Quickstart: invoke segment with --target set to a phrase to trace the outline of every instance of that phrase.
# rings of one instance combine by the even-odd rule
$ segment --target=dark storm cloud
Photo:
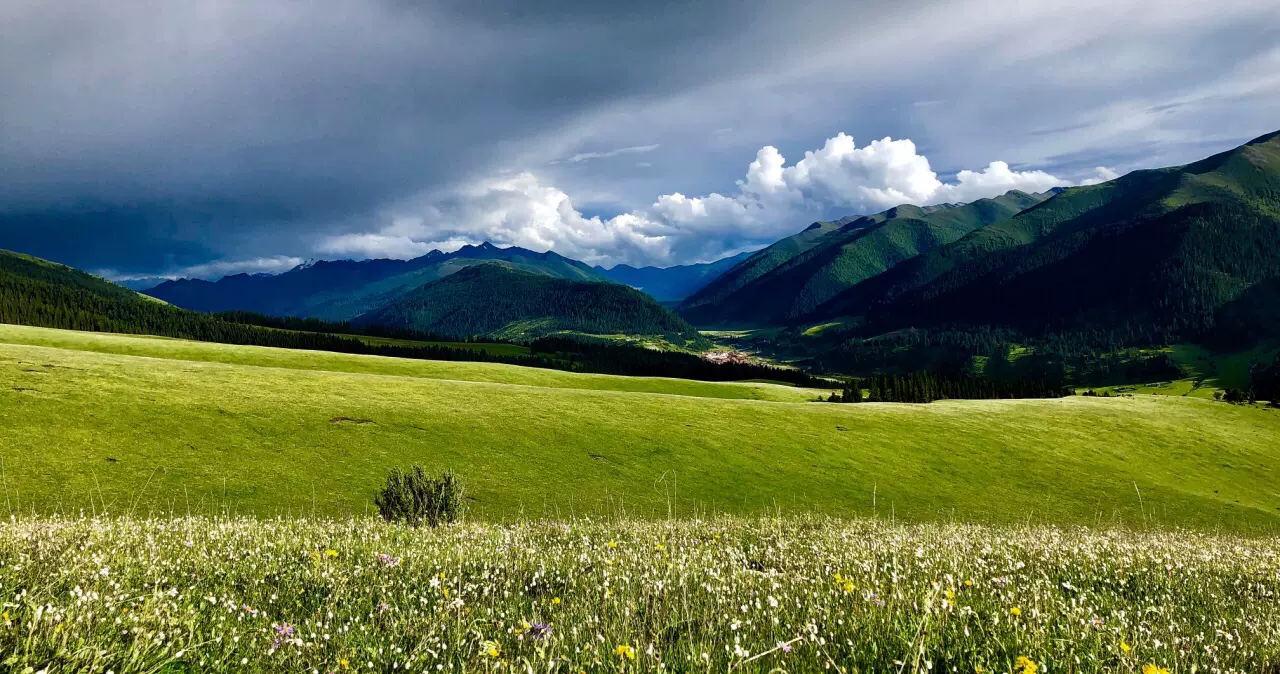
[[[613,10],[610,3],[318,2],[16,2],[0,10],[0,213],[0,242],[81,265],[156,268],[283,238],[303,229],[308,236],[351,227],[381,204],[502,161],[501,152],[593,106],[679,87],[721,64],[714,33],[732,30],[751,13],[723,11],[713,3],[669,3]]]
[[[9,0],[0,4],[0,245],[93,269],[142,274],[196,267],[206,271],[279,268],[308,255],[412,254],[430,245],[496,236],[602,260],[707,257],[787,231],[792,215],[831,205],[804,203],[746,231],[729,218],[682,230],[652,208],[665,195],[736,194],[735,182],[764,145],[775,146],[793,163],[843,130],[865,144],[883,136],[911,138],[940,174],[950,177],[1000,158],[1021,169],[1044,169],[1077,181],[1099,164],[1123,169],[1195,159],[1191,152],[1223,149],[1235,138],[1268,131],[1280,117],[1280,22],[1269,0],[1225,0],[1210,7],[1190,0],[1083,0],[1069,12],[1050,0],[1030,0],[1012,5],[975,0],[889,2],[692,0],[639,3],[442,0],[185,1]]]

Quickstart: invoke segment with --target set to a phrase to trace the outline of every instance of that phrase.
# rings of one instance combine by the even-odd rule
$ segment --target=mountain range
[[[708,263],[681,265],[666,267],[647,266],[638,268],[627,264],[620,264],[608,269],[597,265],[594,269],[611,280],[640,290],[663,303],[677,303],[698,291],[752,255],[752,252],[744,252]]]
[[[683,301],[678,311],[698,325],[773,325],[785,323],[808,313],[845,290],[922,253],[957,240],[974,230],[1010,217],[1056,194],[1052,192],[1034,195],[1013,190],[1001,196],[967,203],[927,206],[901,205],[873,215],[848,217],[835,221],[815,222],[801,232],[757,252]]]
[[[513,268],[563,279],[603,282],[610,280],[587,265],[551,252],[539,253],[516,247],[501,248],[487,242],[476,246],[468,245],[448,254],[435,250],[412,260],[390,259],[315,261],[277,275],[243,274],[228,276],[213,282],[197,279],[182,279],[164,282],[143,292],[186,309],[209,312],[240,310],[272,315],[308,317],[331,321],[345,321],[388,304],[406,292],[470,266],[490,261],[503,261]]]
[[[1136,171],[1103,184],[1070,188],[1017,214],[928,251],[846,289],[797,319],[796,323],[842,320],[859,326],[861,334],[872,335],[905,328],[982,325],[1008,328],[1031,334],[1091,333],[1126,343],[1163,343],[1173,340],[1228,339],[1219,323],[1225,320],[1236,331],[1268,332],[1263,312],[1244,308],[1277,307],[1280,278],[1280,131],[1185,166]]]

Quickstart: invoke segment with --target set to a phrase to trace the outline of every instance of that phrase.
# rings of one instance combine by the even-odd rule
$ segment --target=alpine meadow
[[[1280,15],[1267,0],[1156,4],[1148,0],[1004,5],[965,0],[615,3],[281,2],[139,3],[0,3],[0,617],[0,674],[805,673],[856,674],[1280,674],[1280,79]]]

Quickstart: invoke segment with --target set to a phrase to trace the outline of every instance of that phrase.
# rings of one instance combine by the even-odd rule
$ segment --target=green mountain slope
[[[216,317],[179,308],[76,269],[21,254],[0,250],[0,323],[104,332],[154,335],[241,344],[254,344],[300,348],[327,348],[352,342],[340,337],[287,332],[223,321]]]
[[[1090,332],[1137,344],[1200,337],[1212,331],[1219,313],[1256,285],[1280,275],[1280,132],[1184,167],[1138,171],[1101,185],[1073,188],[1010,219],[985,227],[851,288],[808,315],[808,321],[853,316],[860,317],[868,334],[910,327],[985,324],[1032,332]]]
[[[70,267],[38,258],[6,250],[0,250],[0,278],[16,287],[19,282],[33,286],[54,286],[81,291],[125,301],[143,301],[144,296],[132,290],[98,277]],[[6,296],[6,302],[0,305],[0,312],[5,308],[14,309],[27,303],[14,296]],[[144,298],[153,304],[153,298]]]
[[[517,247],[500,248],[486,242],[477,246],[465,246],[452,253],[433,251],[421,257],[405,261],[389,259],[321,261],[299,267],[278,275],[234,275],[213,282],[196,279],[184,279],[167,282],[145,292],[188,309],[211,312],[241,310],[280,316],[300,316],[332,321],[344,321],[388,304],[406,292],[470,266],[496,260],[525,271],[573,280],[604,281],[608,279],[586,264],[549,252],[540,253]]]
[[[826,222],[815,222],[798,234],[785,238],[755,253],[686,299],[680,306],[680,312],[695,322],[713,322],[717,319],[716,304],[724,300],[748,284],[796,256],[821,244],[823,240],[857,218],[850,218],[842,220]]]
[[[228,321],[218,317],[177,307],[76,269],[25,255],[0,250],[0,323],[86,331],[163,336],[214,342],[322,350],[372,352],[378,350],[349,336],[280,330]]]
[[[976,229],[1010,217],[1050,196],[1012,191],[1002,196],[959,205],[947,204],[924,207],[902,205],[874,215],[845,219],[830,223],[816,223],[800,234],[781,241],[727,274],[723,282],[696,295],[681,306],[681,313],[697,324],[779,324],[806,314],[841,292],[904,261],[958,239]]]
[[[487,336],[508,339],[525,339],[563,331],[597,334],[668,335],[683,341],[698,339],[697,332],[687,323],[638,290],[617,284],[572,280],[528,272],[503,262],[490,262],[472,266],[411,291],[385,307],[357,317],[356,323],[408,328],[453,337]]]

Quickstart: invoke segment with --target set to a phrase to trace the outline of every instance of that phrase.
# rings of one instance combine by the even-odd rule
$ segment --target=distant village
[[[707,361],[718,364],[728,363],[745,364],[753,363],[753,359],[747,353],[734,350],[726,351],[713,351],[705,353],[702,357]]]

